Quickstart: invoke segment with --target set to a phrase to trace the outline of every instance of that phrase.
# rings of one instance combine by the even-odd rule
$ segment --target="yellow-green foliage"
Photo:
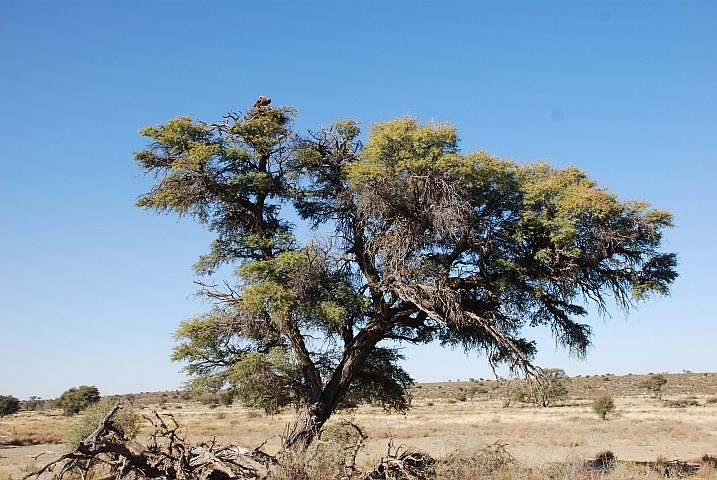
[[[457,135],[454,125],[430,123],[421,125],[417,118],[405,116],[390,121],[372,124],[367,143],[360,162],[349,165],[349,178],[356,185],[372,180],[384,177],[405,174],[423,174],[427,169],[440,168],[457,150]]]
[[[603,420],[607,420],[610,415],[612,415],[615,410],[614,400],[613,396],[608,394],[604,394],[595,399],[592,404],[592,410]]]
[[[78,418],[64,442],[66,448],[70,451],[75,449],[79,444],[83,440],[93,432],[100,424],[109,412],[120,402],[114,398],[108,397],[103,399],[86,409]],[[131,405],[123,404],[123,408],[119,409],[112,418],[113,425],[120,430],[126,439],[134,439],[139,431],[139,423],[141,418]]]

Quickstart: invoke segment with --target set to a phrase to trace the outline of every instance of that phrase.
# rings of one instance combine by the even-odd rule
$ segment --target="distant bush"
[[[473,385],[466,388],[465,391],[468,397],[469,397],[472,401],[476,394],[484,394],[488,393],[488,390],[482,387],[474,385]]]
[[[525,396],[525,392],[521,386],[516,386],[511,389],[510,394],[510,402],[514,404],[518,403],[522,403],[526,400]]]
[[[664,404],[666,407],[673,408],[684,408],[692,406],[699,406],[699,402],[695,399],[686,398],[688,399],[681,399],[665,401]]]
[[[79,444],[83,440],[93,432],[100,424],[105,417],[118,403],[118,399],[108,398],[104,398],[90,406],[81,414],[69,433],[64,442],[69,451],[74,450]],[[115,427],[119,429],[127,439],[134,439],[138,433],[139,427],[140,417],[131,405],[125,405],[112,417],[112,421]]]
[[[717,396],[707,397],[706,402],[708,404],[717,404]]]
[[[548,368],[543,369],[544,379],[540,386],[533,393],[535,400],[544,407],[548,407],[552,403],[557,400],[563,399],[567,397],[568,393],[566,385],[569,380],[563,369],[555,368]]]
[[[669,382],[667,378],[662,374],[649,374],[648,377],[638,382],[638,388],[647,389],[651,391],[656,398],[661,399],[667,386]]]
[[[613,396],[608,394],[604,394],[594,400],[592,406],[592,410],[603,420],[607,420],[610,415],[615,411],[615,407],[614,400]]]
[[[232,390],[229,390],[219,393],[218,399],[220,404],[224,406],[228,406],[232,404],[234,400],[235,394]]]
[[[55,400],[55,406],[62,409],[64,415],[71,415],[76,414],[99,401],[100,397],[98,389],[94,386],[82,386],[75,388],[71,388],[63,393],[59,398]]]
[[[11,395],[8,396],[0,395],[0,417],[16,413],[19,409],[20,402],[18,399]]]

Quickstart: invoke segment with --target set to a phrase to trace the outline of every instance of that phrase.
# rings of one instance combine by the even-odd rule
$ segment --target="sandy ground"
[[[525,404],[503,408],[498,389],[493,389],[487,380],[484,385],[492,392],[464,401],[456,401],[453,397],[470,383],[424,384],[415,390],[413,407],[407,415],[385,415],[380,408],[368,406],[335,414],[331,421],[349,420],[361,426],[370,438],[358,459],[361,465],[373,464],[384,454],[391,438],[395,447],[402,444],[439,456],[471,446],[489,445],[499,441],[520,462],[525,464],[594,458],[599,451],[611,450],[619,460],[653,461],[659,457],[670,459],[694,460],[705,454],[717,456],[717,403],[707,403],[706,398],[717,396],[717,373],[675,375],[671,377],[672,393],[666,399],[688,398],[699,405],[673,409],[668,403],[652,398],[635,387],[639,376],[577,378],[572,380],[570,395],[572,399],[562,406],[539,409]],[[162,413],[173,413],[181,428],[180,433],[193,442],[216,440],[221,443],[254,447],[269,439],[264,449],[271,454],[278,449],[280,436],[294,417],[293,411],[271,416],[237,406],[212,407],[192,401],[181,400],[178,392],[144,394],[165,400],[164,404],[143,405],[135,403],[135,408],[141,413],[153,408]],[[55,411],[23,412],[0,419],[0,443],[8,443],[7,439],[24,437],[43,444],[27,446],[0,446],[0,480],[17,480],[54,457],[49,453],[35,459],[31,458],[45,451],[62,453],[63,445],[56,443],[67,434],[75,420]],[[618,415],[607,421],[600,420],[591,409],[590,393],[595,395],[601,391],[615,394]],[[144,442],[150,432],[148,423],[137,439]],[[136,403],[139,393],[131,397]]]
[[[384,415],[378,408],[362,407],[352,412],[341,412],[333,420],[348,419],[362,426],[371,437],[366,448],[359,457],[359,464],[370,464],[384,453],[392,437],[395,446],[403,444],[440,456],[471,445],[488,445],[500,440],[517,460],[526,464],[582,458],[593,458],[599,451],[610,450],[621,460],[654,461],[658,456],[687,460],[699,458],[703,454],[717,455],[717,404],[683,408],[670,408],[651,398],[626,398],[617,400],[619,416],[608,421],[602,421],[592,412],[587,401],[568,406],[548,408],[519,407],[503,408],[498,401],[464,402],[416,405],[408,415]],[[173,411],[186,436],[193,441],[216,439],[220,442],[254,446],[273,435],[277,435],[267,443],[266,450],[273,451],[279,447],[279,436],[293,415],[264,416],[240,407],[222,407],[211,409],[197,404],[178,407],[166,406],[164,411]],[[62,445],[43,444],[30,446],[0,448],[0,480],[19,479],[26,473],[52,459],[52,454],[46,454],[35,460],[31,457],[46,451],[62,452]],[[148,431],[140,433],[140,440],[146,437]]]

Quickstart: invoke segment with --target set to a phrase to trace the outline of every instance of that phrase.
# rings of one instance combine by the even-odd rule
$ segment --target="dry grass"
[[[23,411],[13,415],[0,418],[0,446],[19,446],[60,443],[69,430],[74,420],[63,416],[60,410],[50,410],[41,412]]]
[[[510,479],[581,478],[658,478],[658,473],[647,464],[618,463],[608,472],[597,472],[586,467],[586,462],[602,451],[611,450],[618,459],[655,463],[658,458],[691,460],[698,463],[701,457],[714,459],[717,454],[717,404],[706,401],[717,394],[717,374],[669,375],[670,383],[664,402],[653,399],[635,386],[643,376],[577,378],[571,379],[569,388],[572,399],[558,407],[542,408],[520,405],[503,408],[500,394],[508,385],[495,386],[495,382],[423,384],[413,389],[413,408],[408,415],[385,416],[380,408],[363,406],[353,411],[338,412],[332,422],[347,418],[362,426],[370,438],[357,461],[362,469],[373,465],[385,454],[389,439],[393,438],[395,445],[405,444],[424,451],[444,462],[454,461],[458,464],[438,464],[436,468],[455,472],[483,468],[482,478]],[[181,427],[181,433],[191,441],[214,440],[254,447],[272,436],[265,449],[272,453],[279,449],[279,437],[295,415],[290,410],[274,417],[236,406],[210,408],[197,402],[183,400],[177,392],[165,394],[138,394],[132,396],[136,408],[141,409],[144,397],[162,403],[151,405],[162,413],[172,413]],[[20,413],[0,419],[0,480],[16,479],[35,462],[26,456],[61,447],[44,445],[60,442],[74,420],[54,411]],[[499,440],[517,462],[485,470],[485,464],[466,463],[464,458],[482,458],[478,454]],[[604,391],[614,395],[618,416],[608,421],[601,420],[591,409],[592,399]],[[456,401],[457,392],[475,385],[488,390],[467,401]],[[705,460],[698,475],[703,478],[717,478],[717,466]],[[686,399],[686,408],[673,408],[674,401]],[[150,430],[148,425],[137,437],[143,442]],[[35,446],[9,447],[29,444]]]

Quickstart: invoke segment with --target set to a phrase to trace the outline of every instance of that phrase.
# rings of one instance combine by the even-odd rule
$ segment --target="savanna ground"
[[[511,467],[499,478],[579,478],[566,465],[581,466],[601,452],[611,450],[617,459],[651,463],[676,459],[698,463],[703,455],[717,456],[717,404],[707,400],[717,395],[717,373],[668,374],[669,384],[661,401],[636,386],[646,375],[572,377],[567,383],[569,396],[548,409],[520,403],[505,407],[506,392],[517,384],[484,380],[416,384],[412,390],[412,410],[406,415],[385,415],[380,407],[365,406],[336,413],[330,422],[347,419],[362,427],[370,438],[356,460],[359,466],[373,465],[385,455],[390,439],[395,447],[404,444],[424,451],[435,457],[445,457],[457,452],[470,452],[495,443],[503,444],[522,470]],[[279,437],[294,415],[290,410],[274,416],[234,405],[218,406],[206,403],[212,398],[190,399],[181,392],[128,394],[123,400],[139,409],[152,409],[173,414],[187,439],[198,442],[214,439],[218,442],[254,447],[269,439],[264,449],[272,454],[279,448]],[[51,459],[47,454],[35,459],[31,457],[44,451],[63,452],[60,443],[75,421],[72,417],[63,417],[59,410],[23,411],[0,419],[0,480],[17,479]],[[592,399],[605,392],[615,396],[617,415],[604,422],[591,410]],[[656,478],[660,475],[653,470],[635,467],[609,473],[609,478]],[[717,478],[717,470],[703,464],[698,477]],[[148,423],[138,438],[142,442],[150,432]],[[464,398],[472,387],[478,387],[473,397]],[[562,469],[551,471],[551,465],[563,465]]]

